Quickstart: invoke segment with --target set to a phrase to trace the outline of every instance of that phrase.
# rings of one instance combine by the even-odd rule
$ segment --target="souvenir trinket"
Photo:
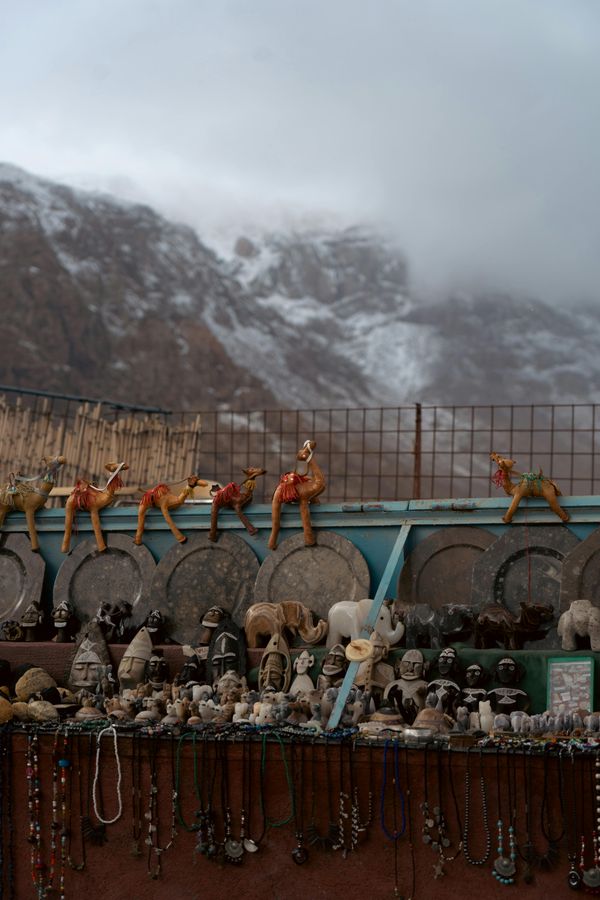
[[[289,650],[283,634],[272,636],[264,652],[259,666],[258,685],[260,692],[270,687],[276,691],[287,691],[290,685],[292,668]]]
[[[293,663],[293,669],[296,674],[290,686],[289,690],[290,696],[295,696],[299,694],[307,694],[315,689],[314,684],[307,671],[315,665],[315,656],[304,649],[296,658]]]
[[[497,487],[502,487],[506,494],[513,497],[510,507],[502,518],[506,525],[510,523],[522,499],[529,497],[541,497],[545,499],[554,513],[564,522],[569,521],[570,517],[568,513],[562,509],[556,498],[562,494],[556,482],[545,476],[540,468],[538,473],[530,472],[521,474],[513,471],[515,460],[503,457],[496,453],[491,453],[489,458],[498,465],[498,469],[492,479]],[[511,479],[511,475],[519,475],[519,481],[514,483]]]
[[[331,688],[339,688],[343,682],[348,663],[343,645],[337,644],[330,648],[323,662],[320,673],[317,679],[317,691],[324,692]]]
[[[487,693],[484,686],[487,678],[487,674],[482,665],[478,663],[474,663],[465,669],[464,678],[467,685],[462,688],[460,702],[470,712],[477,712],[479,707],[480,702],[486,699]]]
[[[389,643],[375,630],[370,636],[369,640],[358,639],[350,642],[346,649],[346,656],[351,661],[361,661],[354,679],[354,685],[364,690],[378,704],[387,685],[394,679],[394,668],[386,662],[389,650]],[[371,647],[369,655],[362,649],[370,643]]]
[[[210,607],[204,615],[201,622],[202,630],[198,637],[198,645],[209,645],[213,636],[214,632],[217,627],[228,615],[226,611],[220,606],[215,605]]]
[[[226,672],[230,670],[236,671],[240,675],[246,675],[246,644],[243,630],[236,625],[231,617],[226,616],[215,629],[209,647],[207,665],[213,685]]]
[[[577,599],[572,601],[568,609],[562,613],[559,619],[557,629],[561,642],[562,649],[568,651],[574,651],[578,649],[578,643],[577,638],[589,638],[590,648],[593,652],[600,651],[600,610],[590,599]]]
[[[512,712],[517,710],[526,711],[529,706],[529,698],[526,693],[516,687],[522,676],[522,666],[510,657],[504,657],[497,664],[494,671],[495,676],[500,685],[488,691],[487,696],[495,713],[505,713],[510,716]]]
[[[315,617],[311,610],[303,604],[297,601],[282,601],[278,603],[262,602],[251,605],[246,613],[244,624],[248,647],[253,648],[259,647],[263,638],[264,646],[274,634],[283,634],[287,638],[299,635],[303,642],[307,644],[317,644],[326,636],[328,627],[327,621],[319,619],[315,625],[313,621]]]
[[[56,632],[53,642],[70,642],[73,638],[73,632],[77,625],[77,621],[72,603],[66,599],[62,599],[53,609],[51,614]]]
[[[65,512],[65,526],[61,552],[65,553],[69,552],[74,517],[76,512],[84,510],[89,511],[98,551],[103,552],[107,549],[102,532],[99,511],[113,502],[116,491],[123,485],[120,473],[128,469],[128,465],[123,462],[108,462],[104,467],[110,474],[105,487],[101,488],[83,479],[78,480],[72,492],[66,501]]]
[[[0,490],[0,529],[2,528],[7,514],[13,511],[19,511],[25,513],[31,548],[35,552],[39,552],[39,542],[35,522],[35,513],[44,506],[52,489],[55,485],[57,473],[66,462],[66,458],[60,455],[55,457],[42,457],[43,470],[37,475],[32,477],[27,477],[19,473],[10,475],[8,482]]]
[[[306,474],[300,474],[295,471],[282,475],[273,496],[272,505],[272,529],[268,544],[270,550],[276,550],[280,527],[281,507],[282,503],[289,503],[298,502],[304,534],[305,546],[313,546],[316,542],[311,523],[309,503],[318,503],[319,495],[326,489],[325,477],[313,458],[316,442],[308,439],[297,453],[297,460],[306,464]]]
[[[493,648],[499,646],[511,650],[521,650],[525,641],[533,641],[543,638],[554,621],[554,612],[551,605],[543,603],[527,603],[521,600],[519,613],[516,617],[509,609],[497,603],[490,604],[482,609],[475,621],[475,646],[479,648]]]
[[[151,638],[146,627],[142,627],[136,634],[124,653],[118,668],[117,676],[120,686],[121,692],[127,689],[134,689],[146,680],[146,669],[153,652],[153,648]]]
[[[420,650],[412,649],[406,651],[400,660],[395,663],[394,668],[395,680],[390,682],[386,687],[383,694],[384,699],[389,698],[396,706],[408,723],[412,724],[419,710],[424,709],[427,690],[427,684],[423,678],[425,667],[424,657]]]
[[[23,632],[25,641],[31,642],[36,640],[44,618],[40,603],[34,600],[28,605],[21,618],[20,625]]]
[[[374,601],[367,598],[359,601],[343,600],[332,605],[328,613],[328,631],[327,646],[331,647],[342,642],[346,638],[354,640],[360,637],[364,629]],[[396,644],[402,639],[405,631],[404,623],[394,611],[393,600],[385,600],[381,607],[373,627],[373,631],[377,631],[387,642],[389,646]]]
[[[256,484],[256,479],[266,473],[266,469],[255,467],[250,467],[242,470],[247,477],[241,485],[232,482],[214,492],[212,501],[211,514],[211,523],[209,535],[209,540],[215,542],[217,538],[218,515],[221,508],[228,508],[234,510],[249,534],[253,536],[257,534],[257,530],[252,524],[243,511],[244,507],[248,505],[252,500]]]
[[[174,494],[170,486],[164,483],[160,483],[152,489],[145,492],[139,504],[137,530],[133,541],[137,545],[141,545],[144,531],[147,511],[153,507],[159,509],[176,540],[180,543],[185,543],[187,539],[177,527],[172,519],[170,511],[178,508],[184,504],[186,500],[193,496],[194,488],[198,486],[208,487],[208,482],[202,480],[194,473],[176,484],[181,484],[186,480],[186,487],[178,494]]]
[[[126,629],[125,622],[131,617],[132,611],[132,605],[127,601],[123,601],[115,603],[105,601],[100,603],[97,611],[92,621],[98,623],[105,637],[106,643],[124,643],[126,638]]]
[[[102,667],[110,665],[110,659],[107,646],[100,628],[97,624],[90,622],[82,629],[76,643],[73,659],[67,683],[70,689],[75,692],[82,690],[94,691],[101,677]]]

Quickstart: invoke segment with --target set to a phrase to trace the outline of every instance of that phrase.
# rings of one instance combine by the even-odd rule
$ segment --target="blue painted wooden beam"
[[[380,611],[400,562],[404,555],[404,548],[411,528],[411,524],[405,524],[401,528],[389,558],[375,596],[366,622],[360,636],[362,638],[368,638],[372,632]],[[359,662],[351,662],[348,667],[342,685],[339,690],[338,695],[327,726],[328,730],[336,728],[338,724],[360,664]]]

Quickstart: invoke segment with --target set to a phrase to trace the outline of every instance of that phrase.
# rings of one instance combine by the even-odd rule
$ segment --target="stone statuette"
[[[304,649],[295,659],[293,665],[293,669],[296,674],[290,686],[289,691],[290,695],[294,696],[307,694],[314,690],[315,686],[312,680],[308,674],[308,670],[314,666],[315,660],[315,656]]]
[[[411,649],[406,651],[400,660],[395,663],[394,670],[397,679],[386,686],[383,695],[384,699],[390,698],[407,721],[412,723],[419,710],[424,709],[427,692],[427,683],[424,679],[425,663],[423,655],[420,650]]]
[[[68,679],[68,686],[74,693],[84,689],[93,693],[102,675],[102,668],[111,664],[107,646],[100,628],[96,623],[90,622],[81,631],[76,644],[75,651]]]
[[[121,692],[126,689],[134,689],[146,680],[146,672],[148,663],[153,653],[152,640],[146,627],[142,627],[136,634],[122,657],[117,674]]]
[[[276,691],[287,691],[290,685],[292,668],[289,650],[283,635],[279,634],[272,637],[267,646],[262,657],[259,668],[258,683],[260,691],[270,688]]]
[[[265,646],[274,634],[282,634],[294,637],[297,633],[305,644],[317,644],[326,636],[328,627],[327,621],[320,619],[314,624],[314,613],[302,603],[291,600],[277,603],[262,602],[251,605],[246,613],[244,624],[248,648],[255,648],[259,646],[263,637]]]

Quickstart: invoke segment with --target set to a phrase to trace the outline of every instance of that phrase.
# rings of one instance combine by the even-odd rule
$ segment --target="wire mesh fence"
[[[42,455],[64,452],[69,461],[61,476],[61,484],[72,484],[79,476],[99,481],[104,477],[103,466],[110,457],[129,463],[128,483],[148,487],[162,481],[173,482],[195,471],[208,480],[222,483],[242,480],[246,466],[262,466],[269,473],[257,482],[255,496],[257,502],[268,502],[281,473],[294,469],[296,453],[307,438],[318,442],[314,458],[327,477],[327,490],[322,499],[327,502],[480,496],[493,496],[491,451],[516,459],[519,471],[542,471],[558,481],[564,494],[595,494],[600,492],[600,407],[590,404],[553,405],[425,406],[418,404],[399,407],[348,409],[179,412],[0,387],[0,455],[5,473],[34,469]]]

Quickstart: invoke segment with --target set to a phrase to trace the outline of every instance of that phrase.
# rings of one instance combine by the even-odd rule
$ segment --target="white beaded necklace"
[[[101,823],[106,825],[115,823],[122,816],[122,809],[121,782],[122,777],[120,760],[118,752],[117,731],[114,725],[110,725],[100,731],[97,735],[97,740],[96,763],[92,794],[93,806],[96,817]],[[99,811],[97,801],[97,786],[99,775],[99,766],[102,736],[107,733],[112,733],[114,744],[114,751],[117,770],[117,785],[116,789],[118,804],[118,810],[116,815],[111,819],[106,819],[102,817]]]

